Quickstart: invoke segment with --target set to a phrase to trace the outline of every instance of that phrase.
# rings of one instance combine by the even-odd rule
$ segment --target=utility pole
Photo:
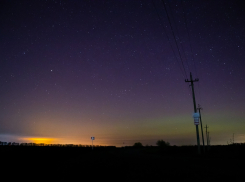
[[[185,79],[185,82],[191,82],[191,85],[190,85],[192,88],[193,104],[194,106],[194,113],[197,113],[196,104],[195,97],[194,88],[194,84],[192,83],[199,81],[199,79],[195,79],[195,80],[192,79],[192,75],[190,71],[190,81],[187,79]],[[195,123],[196,127],[197,144],[198,148],[198,154],[200,154],[200,144],[199,133],[198,124]]]
[[[204,109],[202,108],[201,107],[198,103],[198,108],[197,108],[199,111],[200,116],[201,130],[202,134],[203,148],[205,154],[205,149],[204,138],[202,125],[201,112],[200,110]]]
[[[208,131],[208,150],[210,150],[210,140],[211,138],[209,136],[210,131],[209,133]]]
[[[208,147],[208,136],[207,127],[208,129],[207,124],[205,128],[206,128],[206,135],[207,145],[207,149]]]
[[[93,140],[95,140],[95,137],[91,137],[92,143],[92,151],[93,149]]]

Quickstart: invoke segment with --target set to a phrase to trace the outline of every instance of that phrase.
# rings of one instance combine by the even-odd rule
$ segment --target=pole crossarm
[[[198,104],[198,108],[197,108],[199,111],[204,109],[199,105],[201,104]]]
[[[185,82],[196,82],[200,80],[197,78],[194,80],[190,80],[190,81],[187,79],[185,79]]]

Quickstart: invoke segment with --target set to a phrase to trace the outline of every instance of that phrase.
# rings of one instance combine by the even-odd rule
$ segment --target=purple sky
[[[155,145],[157,140],[163,139],[173,145],[191,145],[196,144],[196,131],[192,116],[193,108],[191,89],[186,81],[192,71],[193,78],[199,78],[199,82],[195,82],[196,102],[203,107],[202,114],[203,125],[208,125],[212,144],[227,144],[234,132],[235,142],[245,142],[245,112],[245,64],[244,60],[245,34],[245,12],[241,1],[236,0],[232,1],[224,0],[211,1],[192,0],[188,1],[172,0],[165,0],[166,10],[161,0],[122,0],[66,1],[60,0],[50,1],[12,1],[2,0],[0,4],[0,105],[0,141],[17,142],[32,142],[31,138],[51,138],[53,143],[68,143],[91,144],[90,136],[95,136],[95,145],[112,145],[116,146],[131,145],[136,142],[140,142],[144,145]]]

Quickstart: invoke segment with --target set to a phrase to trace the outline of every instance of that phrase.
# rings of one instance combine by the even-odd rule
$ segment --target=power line
[[[188,27],[186,15],[184,6],[183,1],[184,0],[181,0],[181,4],[183,11],[183,15],[185,23],[186,30],[187,32],[189,44],[191,51],[191,55],[193,63],[196,76],[200,78],[200,75],[198,74],[199,72],[197,71],[196,62],[194,58],[193,48],[191,43],[190,34]],[[199,82],[197,83],[198,89],[198,93],[200,100],[200,102],[202,102],[201,91]]]
[[[187,65],[187,67],[190,71],[190,69],[187,58],[186,57],[185,50],[184,52],[183,44],[181,43],[183,43],[179,32],[177,26],[175,19],[173,15],[172,9],[170,3],[168,3],[169,5],[168,4],[170,11],[170,13],[173,19],[173,23],[176,28],[177,35],[180,35],[178,37],[180,42],[180,46],[182,50],[183,54],[183,57],[185,58]]]
[[[189,29],[188,29],[186,17],[183,4],[183,1],[181,0],[181,4],[183,11],[183,13],[185,24],[186,29],[188,37],[189,43],[189,45],[191,49],[191,54],[194,66],[195,72],[198,78],[198,76],[196,66],[194,59],[193,49],[191,43]]]
[[[159,19],[162,23],[161,25],[163,25],[163,29],[166,36],[169,44],[177,61],[178,65],[179,66],[182,73],[184,77],[188,77],[186,75],[186,73],[183,61],[182,59],[180,60],[178,59],[173,47],[170,41],[169,35],[168,34],[164,25],[164,21],[163,20],[159,14],[159,13],[153,0],[152,1],[152,3],[156,11],[157,15]],[[179,49],[175,36],[172,25],[171,24],[170,19],[167,13],[166,6],[165,6],[164,6],[166,13],[167,14],[169,23],[171,27],[172,33],[174,37],[176,45],[177,46],[180,57],[181,58],[182,58],[180,53]],[[188,86],[187,85],[189,93],[191,96],[191,92],[192,92],[190,87]],[[164,2],[162,3],[165,5]],[[181,61],[181,63],[178,62]],[[187,63],[188,65],[188,62]],[[188,66],[189,68],[189,65]]]
[[[179,62],[173,47],[170,41],[170,39],[165,28],[164,24],[163,23],[161,24],[163,27],[164,32],[167,37],[168,42],[172,50],[175,57],[175,59],[176,59],[180,69],[182,73],[185,78],[188,77],[186,75],[185,68],[183,72],[183,69],[181,67],[181,66],[178,62]],[[163,22],[163,21],[158,12],[154,2],[153,1],[153,0],[152,1],[152,3],[155,9],[157,14],[160,21]]]
[[[187,78],[187,76],[183,61],[180,51],[179,47],[177,43],[175,34],[173,30],[172,24],[171,23],[170,18],[168,14],[166,6],[164,2],[164,0],[162,0],[162,2],[164,6],[165,11],[168,19],[168,21],[170,25],[171,30],[175,41],[175,45],[176,44],[180,59],[185,73],[185,78]]]

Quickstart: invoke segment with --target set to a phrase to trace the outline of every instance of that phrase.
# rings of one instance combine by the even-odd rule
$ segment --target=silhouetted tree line
[[[171,146],[170,145],[170,143],[168,142],[163,141],[165,140],[158,140],[156,143],[157,146],[163,148]],[[138,142],[134,143],[133,147],[143,147],[142,143],[141,142]]]
[[[7,142],[1,142],[0,140],[0,146],[38,146],[53,147],[76,147],[91,148],[92,146],[92,145],[85,145],[77,144],[79,145],[73,144],[53,144],[37,143],[23,143]],[[97,145],[93,145],[94,148],[95,146],[95,148],[102,147],[115,147],[113,146],[105,146]]]

